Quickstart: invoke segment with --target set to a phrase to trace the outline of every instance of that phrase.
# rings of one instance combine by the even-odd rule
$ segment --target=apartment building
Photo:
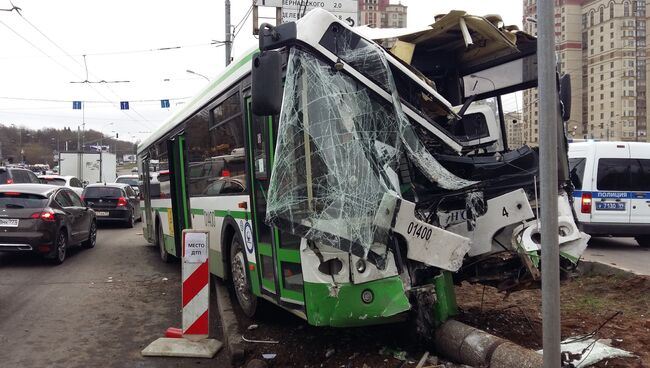
[[[647,0],[556,0],[555,19],[556,54],[561,72],[572,74],[572,113],[567,125],[569,133],[576,138],[590,138],[606,140],[647,141],[646,44],[646,12]],[[539,132],[538,109],[538,96],[536,90],[529,90],[523,94],[524,138],[527,144],[537,145]],[[524,0],[524,30],[536,35],[536,0]]]
[[[525,144],[524,135],[524,123],[522,120],[522,112],[509,112],[504,115],[506,126],[506,132],[507,136],[508,148],[513,149],[520,147]]]
[[[391,5],[389,0],[358,0],[359,12],[359,16],[360,24],[378,28],[406,28],[407,24],[407,6],[400,4],[402,3],[392,4]]]

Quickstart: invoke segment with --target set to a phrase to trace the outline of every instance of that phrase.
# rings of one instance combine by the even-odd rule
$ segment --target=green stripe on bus
[[[264,255],[270,257],[272,257],[272,248],[271,244],[267,243],[258,243],[257,248],[258,252],[260,255]]]
[[[406,312],[410,310],[411,306],[405,294],[402,282],[398,275],[393,277],[357,284],[346,283],[338,285],[338,291],[334,294],[330,289],[334,286],[329,283],[318,283],[304,282],[304,288],[306,304],[306,313],[309,324],[316,326],[351,327],[373,325],[401,320],[406,318]],[[366,290],[372,292],[373,298],[372,302],[365,304],[360,295]]]
[[[298,251],[294,249],[287,249],[279,248],[278,251],[278,260],[283,261],[300,264],[301,262],[299,251]]]
[[[215,216],[219,217],[223,217],[230,216],[236,219],[242,219],[247,220],[249,219],[249,215],[250,213],[245,211],[223,210],[215,210],[214,212]]]

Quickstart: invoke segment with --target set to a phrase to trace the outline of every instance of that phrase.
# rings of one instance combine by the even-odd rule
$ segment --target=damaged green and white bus
[[[297,22],[261,28],[259,49],[232,63],[219,77],[137,148],[145,199],[145,237],[159,247],[163,261],[180,254],[180,233],[185,227],[210,231],[210,268],[212,275],[232,282],[241,308],[249,315],[254,314],[259,297],[268,300],[319,326],[355,326],[385,323],[420,315],[435,325],[455,313],[454,281],[482,282],[507,290],[533,286],[539,281],[539,222],[535,217],[538,153],[528,146],[507,149],[502,95],[536,87],[536,38],[501,25],[499,20],[452,12],[437,20],[429,29],[413,34],[374,37],[371,29],[352,29],[325,11],[314,9]],[[560,122],[559,238],[564,269],[576,264],[589,238],[578,230],[572,209],[563,126]],[[569,96],[567,79],[563,77],[558,95]],[[151,161],[165,170],[150,172]],[[568,99],[563,99],[564,115],[568,115]]]

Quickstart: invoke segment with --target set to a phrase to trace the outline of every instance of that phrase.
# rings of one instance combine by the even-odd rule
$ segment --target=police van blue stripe
[[[637,192],[601,191],[574,191],[573,194],[574,197],[581,197],[583,193],[591,193],[593,198],[618,199],[650,199],[650,192],[645,192],[641,191]]]

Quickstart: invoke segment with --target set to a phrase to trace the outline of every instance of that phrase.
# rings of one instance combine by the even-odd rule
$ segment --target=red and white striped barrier
[[[207,338],[209,331],[209,272],[208,255],[209,243],[208,232],[204,231],[190,230],[183,230],[183,237],[182,287],[182,304],[183,308],[182,317],[183,321],[182,325],[183,337],[195,341]]]

